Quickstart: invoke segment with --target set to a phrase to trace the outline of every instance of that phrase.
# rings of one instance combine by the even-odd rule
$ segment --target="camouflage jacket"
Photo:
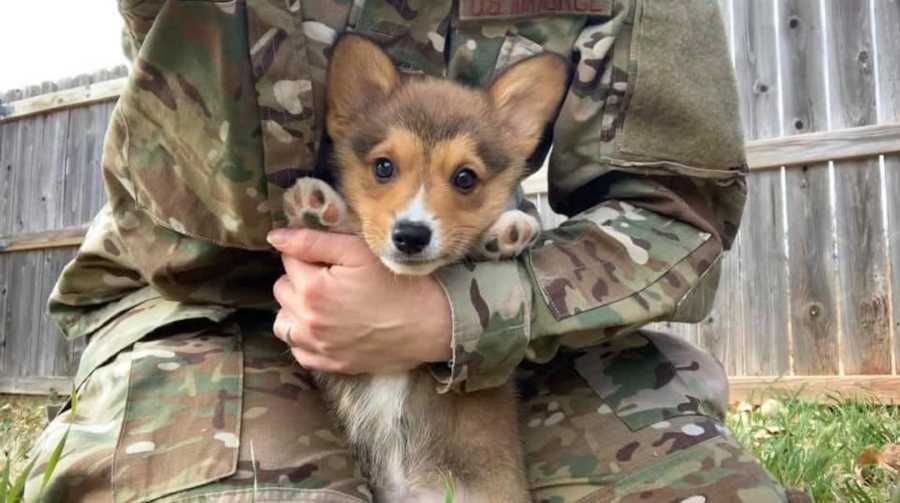
[[[707,311],[718,276],[718,260],[736,234],[745,198],[745,168],[734,81],[723,26],[715,2],[700,0],[606,0],[562,1],[480,0],[196,0],[118,0],[134,56],[133,70],[110,123],[102,162],[109,202],[95,219],[77,256],[65,269],[50,299],[50,312],[69,338],[90,336],[77,379],[79,383],[100,364],[161,326],[190,319],[222,320],[238,309],[275,309],[270,287],[282,268],[265,239],[267,232],[284,224],[280,194],[293,180],[323,167],[323,89],[329,46],[343,30],[353,30],[381,42],[404,70],[454,78],[475,85],[485,84],[497,70],[523,56],[552,50],[574,61],[571,85],[553,130],[553,149],[549,156],[549,196],[554,209],[570,217],[560,228],[545,231],[535,249],[517,260],[450,266],[438,274],[452,305],[454,359],[435,373],[445,389],[475,390],[504,383],[523,359],[542,363],[561,348],[590,345],[655,320],[697,321]],[[532,158],[538,166],[547,155],[546,147]]]

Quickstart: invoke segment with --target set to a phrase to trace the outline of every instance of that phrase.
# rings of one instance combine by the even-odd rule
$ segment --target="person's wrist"
[[[452,324],[450,302],[438,281],[429,275],[424,282],[425,293],[422,300],[424,304],[421,310],[417,309],[418,315],[425,318],[417,328],[426,328],[425,333],[420,335],[424,343],[423,362],[448,362],[452,357]]]

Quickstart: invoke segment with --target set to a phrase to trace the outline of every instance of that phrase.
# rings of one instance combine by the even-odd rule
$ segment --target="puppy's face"
[[[446,80],[423,78],[402,82],[392,62],[374,43],[357,36],[343,36],[335,46],[329,69],[327,128],[334,142],[343,195],[360,220],[364,239],[389,269],[402,274],[426,274],[467,254],[507,205],[524,173],[526,159],[533,151],[562,99],[568,74],[563,59],[550,55],[530,58],[504,71],[486,91],[472,89]]]

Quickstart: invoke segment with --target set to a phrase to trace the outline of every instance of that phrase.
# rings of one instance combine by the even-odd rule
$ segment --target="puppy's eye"
[[[472,169],[464,167],[454,173],[451,181],[454,187],[461,192],[467,193],[473,190],[478,183],[478,176]]]
[[[395,175],[395,167],[391,160],[384,158],[378,158],[374,164],[374,170],[375,176],[378,181],[383,183],[388,181]]]

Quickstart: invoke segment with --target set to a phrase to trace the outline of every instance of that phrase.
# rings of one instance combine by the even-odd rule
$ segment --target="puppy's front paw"
[[[336,229],[343,226],[347,218],[347,206],[343,199],[330,185],[323,181],[315,178],[306,177],[298,179],[295,184],[284,192],[284,210],[289,222],[289,226],[295,228]]]
[[[537,238],[541,228],[538,219],[519,210],[511,210],[503,213],[483,236],[478,248],[479,254],[487,259],[496,260],[515,257],[528,248]]]

